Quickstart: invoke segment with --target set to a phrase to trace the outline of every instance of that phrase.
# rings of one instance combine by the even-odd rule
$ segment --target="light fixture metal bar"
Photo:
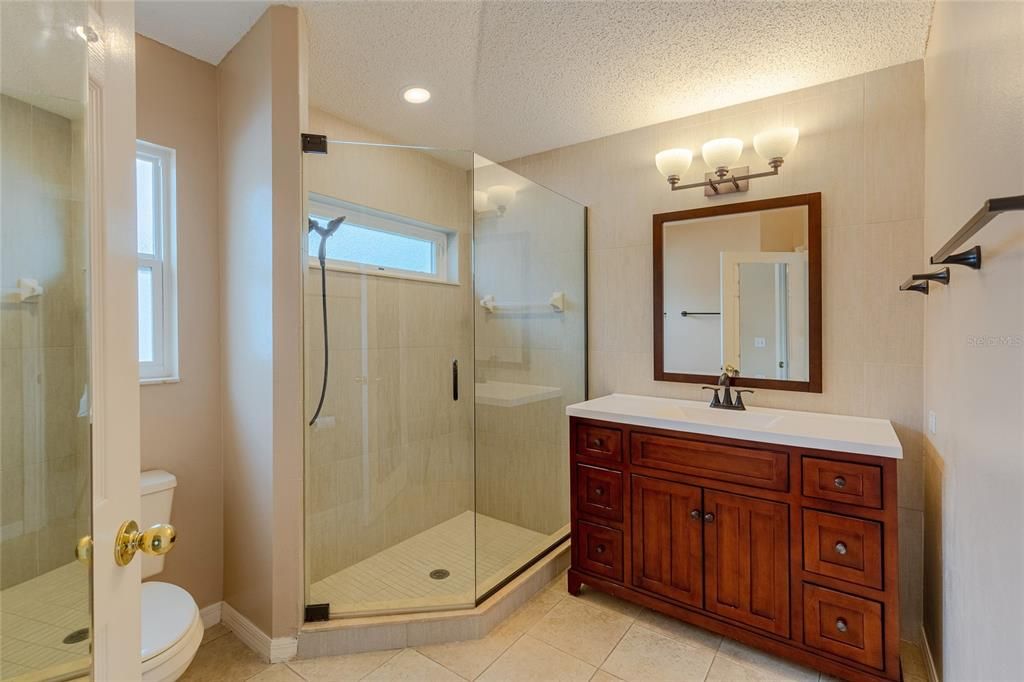
[[[776,176],[779,174],[779,166],[774,166],[772,170],[768,171],[737,176],[729,175],[717,180],[711,179],[699,182],[682,185],[678,184],[671,184],[672,191],[702,187],[710,187],[718,194],[718,186],[724,183],[731,183],[739,189],[738,183],[741,181],[765,177]]]

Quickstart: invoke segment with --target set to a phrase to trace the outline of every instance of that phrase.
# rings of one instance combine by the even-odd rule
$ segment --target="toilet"
[[[141,642],[142,680],[157,682],[173,682],[183,674],[194,658],[202,640],[204,628],[196,603],[187,591],[173,584],[153,581],[142,583]],[[174,475],[160,469],[141,473],[141,513],[140,526],[144,529],[156,524],[169,522],[176,479]],[[143,580],[163,571],[164,556],[155,557],[141,554]]]

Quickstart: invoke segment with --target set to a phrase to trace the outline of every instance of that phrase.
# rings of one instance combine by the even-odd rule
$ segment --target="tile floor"
[[[549,545],[553,539],[546,535],[471,511],[467,511],[312,584],[310,588],[310,603],[329,603],[333,614],[379,613],[385,611],[451,607],[472,605],[478,593],[482,594]],[[429,573],[436,568],[448,569],[450,576],[443,580],[431,579]]]
[[[481,640],[288,662],[274,665],[263,663],[222,625],[212,627],[184,681],[339,682],[351,680],[482,681],[574,681],[612,682],[616,680],[652,682],[742,682],[760,680],[775,682],[833,682],[832,678],[604,594],[587,590],[578,598],[566,594],[564,573],[486,637]],[[911,644],[903,643],[904,682],[929,682],[920,650]]]
[[[62,640],[76,630],[89,627],[91,620],[89,608],[89,578],[87,569],[76,560],[68,564],[6,589],[0,593],[0,678],[5,679],[58,667],[65,672],[77,669],[89,669],[89,639],[66,645]]]

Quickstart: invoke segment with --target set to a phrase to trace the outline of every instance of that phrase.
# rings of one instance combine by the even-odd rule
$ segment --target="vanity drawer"
[[[878,522],[812,510],[803,510],[803,533],[804,567],[806,571],[882,590],[882,525]]]
[[[827,652],[879,669],[884,668],[883,619],[883,607],[880,603],[805,583],[803,587],[804,639],[806,645]]]
[[[620,430],[585,424],[579,424],[576,429],[575,450],[577,455],[618,463],[622,463],[622,434]]]
[[[578,569],[621,582],[623,579],[623,553],[622,532],[618,530],[580,520],[578,524],[577,538],[579,543],[577,550]]]
[[[788,456],[785,452],[732,445],[727,445],[634,432],[630,444],[631,460],[633,464],[711,479],[724,481],[773,490],[788,490]]]
[[[576,506],[578,513],[619,522],[623,521],[623,474],[619,472],[581,464],[576,464]]]
[[[802,487],[803,495],[848,504],[878,509],[882,508],[882,467],[810,457],[804,457],[802,467]]]

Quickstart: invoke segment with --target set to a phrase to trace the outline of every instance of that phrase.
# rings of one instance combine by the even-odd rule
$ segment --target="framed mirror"
[[[814,392],[822,391],[821,310],[821,194],[813,193],[658,214],[653,215],[654,379],[662,381],[715,384],[726,367],[739,372],[731,382],[735,386]]]

